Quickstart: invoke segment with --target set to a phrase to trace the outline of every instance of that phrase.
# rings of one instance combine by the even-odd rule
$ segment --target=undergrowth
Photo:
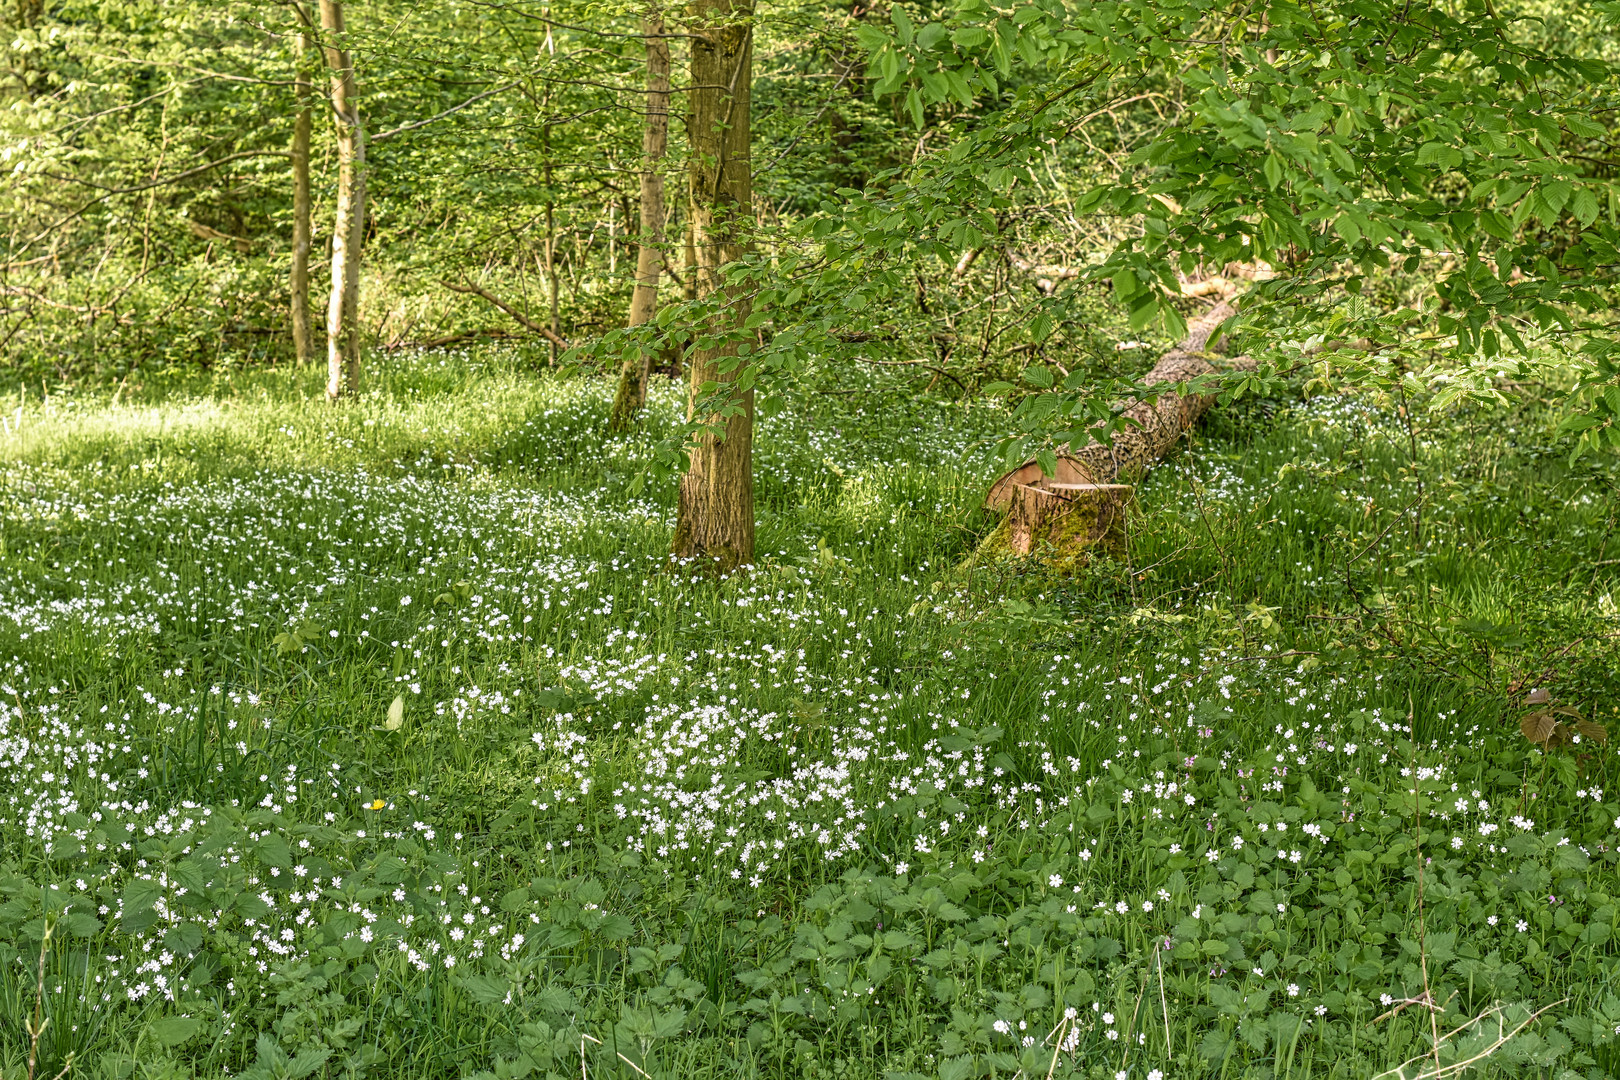
[[[1620,788],[1605,737],[1616,722],[1615,467],[1604,460],[1574,468],[1538,410],[1436,416],[1363,397],[1270,402],[1221,411],[1141,489],[1127,557],[1053,577],[1034,564],[958,569],[989,524],[978,511],[1001,418],[988,406],[936,402],[879,379],[765,423],[758,437],[761,559],[751,572],[718,582],[669,568],[672,491],[635,485],[654,440],[678,418],[678,390],[657,388],[644,432],[604,435],[609,386],[530,373],[497,353],[395,356],[352,406],[324,407],[309,377],[280,371],[7,406],[0,442],[0,919],[0,1076],[351,1077],[1360,1077],[1378,1074],[1602,1077],[1620,1070],[1620,946],[1614,941]],[[1568,738],[1528,742],[1533,710],[1561,709]]]

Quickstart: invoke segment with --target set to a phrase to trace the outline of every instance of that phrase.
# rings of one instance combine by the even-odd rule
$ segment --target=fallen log
[[[1048,476],[1034,457],[1000,477],[991,487],[983,505],[988,509],[1006,511],[1002,522],[980,545],[975,558],[1041,554],[1060,571],[1083,563],[1093,548],[1123,554],[1126,516],[1138,477],[1168,452],[1214,402],[1214,395],[1166,392],[1154,400],[1137,401],[1122,413],[1129,425],[1116,431],[1110,443],[1097,442],[1058,455],[1053,473]],[[1253,370],[1255,362],[1245,357],[1224,359],[1207,344],[1214,329],[1235,311],[1224,301],[1192,323],[1184,340],[1160,359],[1142,380],[1145,385],[1185,382],[1202,375],[1228,370]]]

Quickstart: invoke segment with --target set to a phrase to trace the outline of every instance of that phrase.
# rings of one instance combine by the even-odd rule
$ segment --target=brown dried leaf
[[[1521,731],[1528,740],[1537,744],[1545,744],[1552,736],[1557,726],[1557,722],[1549,711],[1543,710],[1525,715],[1521,720]]]
[[[1609,734],[1605,726],[1594,721],[1583,719],[1577,721],[1574,725],[1575,730],[1580,734],[1583,739],[1602,745],[1607,745]]]
[[[1551,699],[1550,692],[1544,688],[1536,688],[1529,693],[1525,700],[1525,704],[1530,705],[1540,705],[1548,703]]]

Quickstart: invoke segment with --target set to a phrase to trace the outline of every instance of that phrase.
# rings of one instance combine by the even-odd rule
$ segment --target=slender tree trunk
[[[292,331],[297,365],[300,369],[312,362],[314,349],[309,307],[309,259],[312,246],[310,168],[312,82],[308,68],[310,53],[310,36],[306,27],[298,33],[295,44],[295,77],[294,90],[296,101],[292,146],[293,198],[294,214],[290,279]]]
[[[34,58],[25,49],[10,52],[8,69],[0,69],[0,78],[7,76],[16,81],[27,99],[33,100],[49,92],[45,69],[34,62]],[[44,0],[8,0],[0,10],[0,33],[34,29],[44,20]]]
[[[694,273],[699,298],[721,302],[706,337],[723,341],[718,347],[694,348],[690,366],[689,418],[706,426],[689,450],[689,468],[680,485],[673,553],[678,557],[711,560],[721,573],[752,562],[754,553],[752,453],[753,390],[728,395],[743,367],[721,370],[737,353],[739,336],[751,308],[746,292],[725,285],[720,269],[747,253],[752,219],[750,135],[752,0],[694,0],[689,103],[689,218],[696,261]],[[723,407],[715,410],[716,399],[725,396]]]
[[[683,286],[683,299],[689,302],[697,300],[697,260],[694,237],[690,214],[688,214],[683,229],[683,261],[686,277]]]
[[[683,300],[689,303],[696,300],[696,257],[688,213],[680,225],[682,237],[683,273],[681,280],[681,291]],[[666,344],[659,358],[664,371],[676,379],[682,376],[683,362],[690,339],[685,333],[673,333],[666,337]]]
[[[331,81],[331,102],[337,128],[338,184],[333,239],[331,290],[327,312],[328,398],[333,400],[358,390],[360,370],[358,308],[362,241],[365,225],[365,143],[351,54],[341,45],[344,28],[342,0],[320,0],[321,26],[331,43],[324,50]]]
[[[648,4],[645,16],[647,83],[640,190],[639,234],[635,278],[628,320],[631,328],[649,322],[657,312],[659,283],[664,255],[664,182],[660,170],[666,152],[669,120],[671,56],[661,9],[656,0]],[[621,431],[630,427],[645,404],[650,356],[645,350],[638,350],[637,355],[624,363],[610,417],[610,430]]]
[[[560,335],[559,316],[559,292],[556,272],[555,245],[554,198],[551,186],[552,180],[549,133],[549,92],[542,104],[542,108],[548,115],[541,132],[543,179],[546,190],[544,264],[549,296],[549,318],[553,339],[550,349],[550,361],[553,366],[557,363],[559,351],[554,339]],[[548,29],[547,43],[551,41]]]

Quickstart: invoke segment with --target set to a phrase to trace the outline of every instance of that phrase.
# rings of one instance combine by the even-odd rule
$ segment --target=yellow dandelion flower
[[[385,808],[387,804],[385,800],[380,798],[364,805],[364,808],[371,810],[379,810]]]

